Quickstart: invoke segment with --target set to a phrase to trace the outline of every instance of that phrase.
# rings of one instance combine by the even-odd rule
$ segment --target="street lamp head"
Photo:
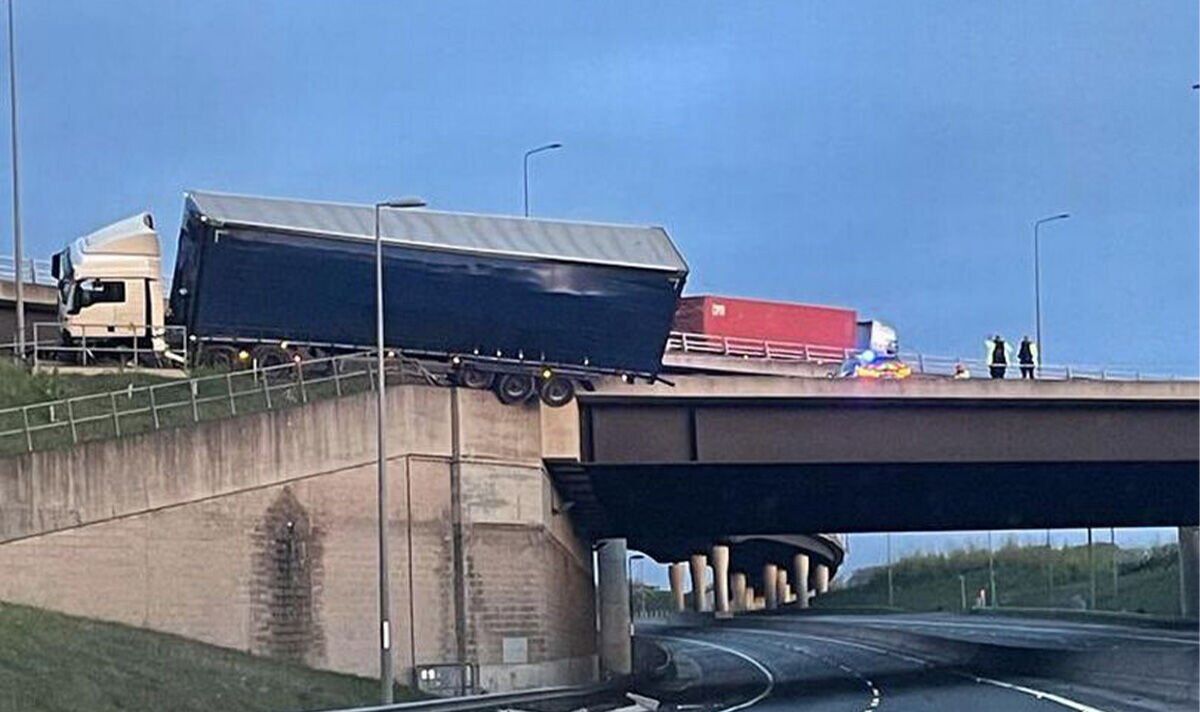
[[[1065,219],[1070,217],[1070,213],[1063,213],[1053,216],[1053,219]]]
[[[544,148],[548,149],[559,149],[563,147],[563,144],[557,142],[549,144]]]
[[[377,203],[377,207],[384,208],[393,208],[397,209],[426,207],[427,203],[423,198],[412,196],[406,196],[394,200],[384,201]]]

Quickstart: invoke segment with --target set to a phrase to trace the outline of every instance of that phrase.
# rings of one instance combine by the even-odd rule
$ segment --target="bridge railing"
[[[231,371],[147,385],[130,385],[126,388],[0,409],[0,456],[69,446],[84,442],[170,428],[256,412],[280,409],[316,400],[374,390],[377,371],[374,355],[366,352],[332,357],[290,362],[274,366]],[[389,380],[428,382],[434,377],[418,363],[407,358],[390,357],[385,366]]]
[[[841,363],[859,354],[860,350],[824,345],[750,339],[671,331],[666,346],[666,352],[687,353],[783,363],[804,363],[824,365]],[[1036,377],[1041,380],[1160,381],[1167,380],[1187,380],[1171,374],[1102,366],[1046,364],[1035,366]],[[972,378],[989,378],[989,364],[982,359],[942,356],[910,351],[900,351],[899,358],[911,366],[914,373],[931,376],[953,377],[959,365],[963,366]],[[1022,377],[1018,363],[1008,363],[1003,378],[1016,379]]]
[[[34,259],[22,259],[22,278],[25,283],[29,283],[47,286],[56,286],[57,282],[51,274],[51,264],[50,260]],[[16,272],[14,259],[10,256],[0,256],[0,280],[14,280]]]

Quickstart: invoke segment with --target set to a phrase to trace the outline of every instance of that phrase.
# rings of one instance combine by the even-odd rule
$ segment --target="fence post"
[[[82,347],[81,356],[81,362],[83,366],[87,366],[87,335],[86,337],[87,330],[86,325],[83,329],[83,332],[81,336]]]
[[[307,403],[306,387],[305,385],[303,373],[303,361],[295,361],[302,403]]]
[[[155,430],[159,430],[160,426],[159,417],[157,411],[155,392],[155,387],[151,386],[148,390],[149,394],[151,411],[152,411],[153,421]]]
[[[225,377],[227,386],[227,390],[231,412],[231,416],[237,416],[236,404],[232,384],[232,373],[226,372]]]
[[[262,384],[267,409],[272,410],[272,403],[270,395],[270,391],[268,372],[264,370],[261,375],[260,380]]]
[[[919,352],[917,355],[918,365],[918,371],[923,374],[926,374],[925,360],[923,352]]]
[[[342,392],[340,381],[340,372],[342,363],[341,356],[330,360],[330,363],[333,370],[336,396],[341,398]]]
[[[119,415],[115,391],[110,393],[110,398],[112,410],[115,435],[117,437],[121,436],[119,421]]]
[[[199,422],[199,418],[197,402],[197,398],[198,382],[193,378],[189,383],[189,389],[192,413],[193,413],[193,421],[197,423]]]
[[[23,419],[27,445],[27,451],[32,452],[33,449],[32,444],[32,438],[29,421],[28,410],[28,406],[22,408]]]
[[[68,420],[71,432],[73,444],[78,444],[78,437],[76,425],[73,415],[73,403],[72,399],[67,399],[66,402],[68,413]]]

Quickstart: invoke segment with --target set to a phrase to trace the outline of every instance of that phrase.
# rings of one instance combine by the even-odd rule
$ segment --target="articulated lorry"
[[[601,374],[653,381],[661,369],[662,353],[689,269],[663,228],[569,222],[385,207],[377,213],[383,245],[385,336],[387,348],[436,366],[464,387],[493,389],[504,403],[520,402],[538,395],[551,406],[569,403],[577,385],[587,388]],[[164,303],[158,237],[149,213],[134,216],[79,239],[52,260],[60,297],[60,336],[64,344],[152,342],[157,353],[171,358],[164,336],[169,329],[184,329],[194,363],[235,368],[248,361],[265,366],[374,348],[375,340],[375,207],[193,192],[187,194],[168,302]]]

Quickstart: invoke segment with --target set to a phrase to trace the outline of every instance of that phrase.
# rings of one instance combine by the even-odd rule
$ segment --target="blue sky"
[[[1103,363],[1193,374],[1198,373],[1197,106],[1197,3],[1189,2],[540,3],[454,2],[37,2],[17,0],[21,159],[27,253],[45,257],[72,238],[144,208],[157,214],[171,260],[183,190],[190,188],[364,202],[401,194],[420,194],[440,209],[506,213],[521,211],[521,153],[543,142],[563,141],[565,149],[534,158],[531,201],[536,215],[666,225],[692,264],[691,291],[846,305],[896,324],[907,347],[943,355],[979,355],[984,334],[1033,331],[1031,223],[1038,217],[1069,210],[1075,217],[1047,228],[1043,246],[1045,345],[1047,362]],[[7,233],[11,218],[7,201],[0,203],[0,229]]]

